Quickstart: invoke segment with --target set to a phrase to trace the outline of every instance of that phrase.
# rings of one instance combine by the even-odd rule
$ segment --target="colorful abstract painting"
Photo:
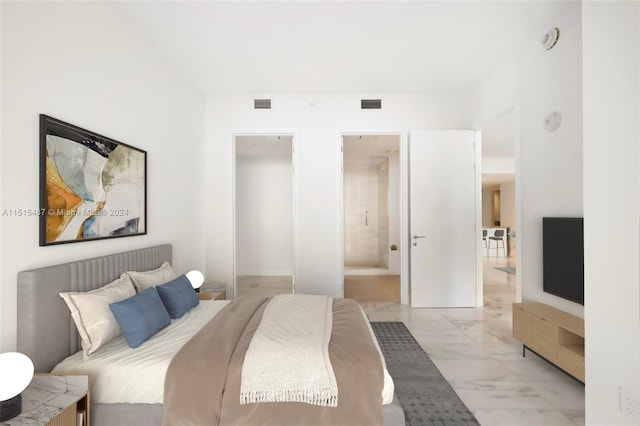
[[[40,116],[40,246],[146,234],[146,152],[45,115]]]

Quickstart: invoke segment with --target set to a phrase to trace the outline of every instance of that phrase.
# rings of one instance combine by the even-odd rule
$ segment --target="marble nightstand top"
[[[88,375],[70,375],[66,376],[60,375],[36,374],[29,385],[22,393],[22,412],[19,416],[0,424],[1,425],[24,426],[44,425],[70,406],[85,396],[88,392]]]

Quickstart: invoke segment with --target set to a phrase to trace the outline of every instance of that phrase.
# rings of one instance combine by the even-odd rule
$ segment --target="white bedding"
[[[132,349],[128,346],[123,336],[119,336],[107,343],[85,361],[80,352],[68,357],[53,369],[52,373],[65,373],[88,374],[90,377],[92,401],[98,403],[163,403],[164,380],[170,361],[186,342],[209,321],[229,302],[225,301],[203,301],[178,320],[173,320],[171,324],[153,336],[138,348]],[[98,373],[108,371],[108,375]]]
[[[101,347],[85,361],[81,351],[69,357],[53,368],[52,373],[65,374],[88,374],[90,378],[92,403],[162,403],[164,394],[164,380],[170,361],[188,340],[194,335],[229,302],[211,300],[201,302],[178,320],[173,320],[171,325],[160,331],[136,349],[130,349],[123,336],[119,336]],[[384,371],[383,404],[390,404],[393,399],[394,386],[380,351]],[[369,328],[374,341],[378,345],[370,326]]]

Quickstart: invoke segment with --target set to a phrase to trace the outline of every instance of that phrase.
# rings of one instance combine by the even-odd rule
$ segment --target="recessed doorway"
[[[517,287],[517,267],[518,239],[516,215],[517,208],[516,157],[516,149],[518,126],[516,110],[512,109],[482,126],[482,222],[483,230],[486,235],[483,239],[483,286],[485,303],[494,303],[505,298],[506,293],[509,301],[516,301]],[[498,292],[495,290],[500,286],[507,286]]]
[[[400,219],[400,135],[379,135],[363,134],[343,136],[343,221],[344,297],[354,299],[361,303],[401,302]]]
[[[295,218],[295,191],[293,143],[293,135],[235,135],[234,140],[234,162],[235,270],[234,297],[247,296],[270,296],[293,293],[295,288],[296,238],[294,222]]]

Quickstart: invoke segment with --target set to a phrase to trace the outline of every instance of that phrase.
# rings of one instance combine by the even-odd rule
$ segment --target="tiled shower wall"
[[[378,230],[379,235],[378,239],[379,247],[378,245],[379,266],[382,267],[388,268],[389,264],[389,253],[388,249],[389,245],[389,223],[388,200],[389,174],[389,163],[388,158],[385,158],[384,162],[378,166],[378,211],[379,215]]]
[[[345,164],[344,173],[344,223],[345,227],[344,238],[344,254],[346,267],[388,267],[388,213],[387,209],[388,191],[388,158],[374,164],[364,165],[353,165]]]

